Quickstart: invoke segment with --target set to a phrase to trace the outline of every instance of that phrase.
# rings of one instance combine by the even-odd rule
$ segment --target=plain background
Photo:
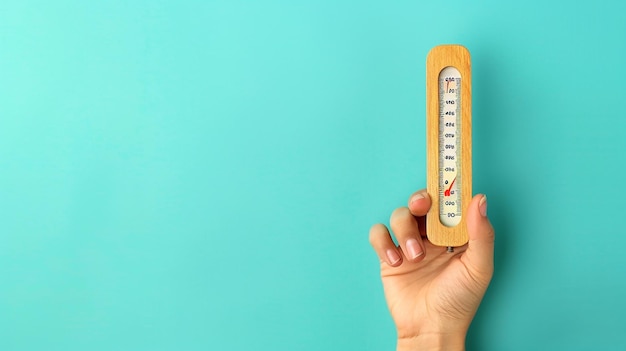
[[[387,312],[378,275],[378,261],[366,240],[371,224],[387,221],[392,209],[406,204],[409,194],[425,186],[425,58],[431,46],[458,42],[468,47],[473,58],[474,191],[489,195],[489,214],[497,230],[496,274],[468,337],[468,350],[625,350],[626,283],[624,178],[626,141],[626,2],[622,1],[79,1],[3,1],[0,5],[0,350],[393,350],[396,332]]]

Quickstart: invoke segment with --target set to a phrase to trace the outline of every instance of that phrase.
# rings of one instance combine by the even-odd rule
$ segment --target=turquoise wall
[[[444,43],[461,43],[470,49],[473,61],[474,191],[489,194],[489,213],[497,231],[496,275],[468,337],[468,350],[625,350],[626,268],[624,220],[626,127],[626,2],[620,1],[228,1],[6,1],[0,4],[0,350],[393,350],[396,338],[378,277],[378,260],[368,245],[368,228],[377,221],[387,222],[389,214],[425,183],[425,58],[431,47]]]

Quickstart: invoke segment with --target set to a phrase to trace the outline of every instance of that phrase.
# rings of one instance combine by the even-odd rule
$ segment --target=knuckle
[[[391,215],[390,221],[394,221],[405,218],[409,215],[410,215],[410,210],[406,207],[399,207],[394,210]]]
[[[485,235],[485,239],[486,241],[491,243],[495,242],[495,231],[493,227],[494,226],[489,225]]]
[[[369,234],[369,241],[372,246],[373,246],[378,242],[380,241],[381,233],[385,233],[387,230],[386,226],[380,223],[378,223],[373,225],[370,229]]]
[[[395,209],[392,213],[390,220],[390,224],[392,228],[397,228],[401,226],[405,226],[407,222],[407,220],[411,220],[413,218],[411,213],[409,209],[406,207],[402,207]]]

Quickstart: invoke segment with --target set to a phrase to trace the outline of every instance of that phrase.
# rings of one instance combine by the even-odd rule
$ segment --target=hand
[[[462,247],[454,248],[454,253],[448,253],[446,248],[433,245],[426,239],[425,216],[431,206],[431,199],[424,189],[411,196],[408,207],[402,207],[395,210],[391,216],[390,222],[391,228],[400,246],[395,245],[386,226],[377,223],[370,229],[370,242],[381,260],[381,274],[386,300],[397,329],[398,337],[397,350],[463,350],[467,331],[491,279],[493,272],[494,231],[486,215],[487,207],[486,196],[478,195],[473,198],[465,214],[469,235],[469,243]]]

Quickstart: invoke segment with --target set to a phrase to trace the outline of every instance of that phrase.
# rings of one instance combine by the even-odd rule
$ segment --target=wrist
[[[446,351],[465,351],[465,333],[457,333],[455,334],[430,334],[418,335],[413,337],[399,338],[397,342],[397,351],[433,351],[437,350]]]

